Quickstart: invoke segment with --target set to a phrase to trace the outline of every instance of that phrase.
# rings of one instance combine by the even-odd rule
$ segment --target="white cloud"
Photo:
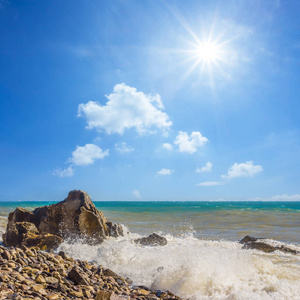
[[[165,143],[161,145],[163,146],[162,147],[165,149],[170,151],[173,150],[173,145],[169,143]]]
[[[300,201],[300,194],[291,195],[283,194],[284,195],[279,195],[268,198],[256,197],[258,198],[251,198],[247,200],[249,201]]]
[[[159,175],[171,175],[174,171],[174,170],[162,168],[161,170],[156,173]]]
[[[104,151],[96,145],[92,144],[85,144],[87,145],[81,147],[77,146],[75,150],[72,152],[72,156],[69,160],[69,162],[73,163],[75,165],[86,165],[93,164],[96,159],[102,159],[109,154],[109,150]]]
[[[138,190],[134,190],[132,194],[135,198],[140,199],[142,198],[139,191]]]
[[[119,142],[121,143],[116,143],[115,146],[116,150],[120,152],[121,153],[128,153],[134,151],[134,148],[126,143],[124,142]]]
[[[197,167],[196,171],[195,171],[196,173],[211,172],[213,164],[211,162],[207,162],[206,165],[200,168]]]
[[[61,177],[70,177],[74,175],[74,173],[73,166],[71,165],[67,168],[63,169],[63,170],[59,168],[54,171],[53,174],[54,175]]]
[[[191,136],[189,136],[186,132],[180,131],[176,138],[174,142],[174,144],[178,145],[180,153],[181,152],[193,153],[197,151],[197,148],[199,148],[205,145],[208,141],[209,140],[205,137],[199,132],[192,132]]]
[[[99,103],[91,101],[85,104],[80,104],[78,108],[78,115],[86,118],[88,124],[86,128],[91,129],[104,130],[108,133],[114,133],[123,134],[126,129],[135,128],[140,135],[149,131],[153,133],[155,129],[161,129],[165,134],[172,124],[172,123],[166,113],[162,111],[163,105],[159,95],[147,95],[142,92],[138,92],[136,88],[128,86],[123,83],[115,85],[112,93],[105,97],[109,100],[102,107]]]
[[[208,181],[206,182],[202,182],[196,185],[201,186],[214,186],[223,185],[224,183],[225,182],[213,181]]]
[[[227,175],[223,175],[220,177],[225,178],[229,178],[227,179],[238,177],[249,177],[253,176],[258,173],[262,171],[264,171],[263,170],[262,166],[253,164],[253,161],[247,161],[247,162],[239,164],[238,163],[234,163],[228,170]]]

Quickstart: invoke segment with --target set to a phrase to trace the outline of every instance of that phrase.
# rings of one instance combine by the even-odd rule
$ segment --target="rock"
[[[300,252],[296,250],[290,248],[283,245],[279,246],[274,246],[267,243],[264,238],[257,238],[249,236],[246,236],[239,242],[245,245],[241,248],[244,249],[254,249],[262,251],[266,253],[271,253],[275,251],[281,251],[285,253],[294,254],[299,254]]]
[[[58,255],[62,257],[63,259],[67,259],[69,257],[64,253],[66,252],[60,251],[59,251]]]
[[[75,190],[70,192],[67,198],[64,201],[48,206],[46,210],[44,207],[35,209],[33,213],[40,216],[40,223],[38,227],[40,233],[51,233],[59,236],[63,238],[76,238],[78,237],[83,238],[98,239],[100,243],[105,238],[109,236],[106,224],[107,221],[102,212],[97,210],[88,194],[79,190]]]
[[[11,258],[10,253],[10,252],[6,250],[4,250],[2,254],[2,257],[8,260],[10,260],[10,256]]]
[[[54,204],[37,208],[32,212],[26,210],[22,208],[18,208],[9,214],[6,231],[3,235],[3,242],[5,246],[20,246],[24,245],[28,247],[38,247],[45,250],[56,248],[63,240],[68,238],[75,239],[79,238],[90,244],[100,243],[109,236],[115,237],[123,235],[123,227],[119,224],[113,224],[107,221],[102,212],[97,210],[90,197],[86,192],[79,190],[72,190],[64,201]]]
[[[43,250],[56,249],[63,241],[64,240],[60,237],[59,236],[48,233],[43,233],[45,234],[33,235],[28,235],[24,241],[23,243],[28,247],[37,247]]]
[[[110,236],[114,237],[123,236],[124,234],[122,225],[118,223],[116,224],[111,223],[113,222],[108,222],[106,223]]]
[[[85,277],[81,272],[80,274],[80,271],[74,267],[74,269],[73,267],[69,273],[68,272],[68,277],[77,285],[88,285],[87,279]]]
[[[96,296],[95,299],[96,300],[110,300],[111,296],[111,293],[107,291],[99,291]]]
[[[44,286],[41,284],[36,284],[32,286],[32,290],[37,292],[44,291]]]
[[[83,295],[82,291],[72,291],[71,290],[70,295],[78,298],[82,298],[83,296]]]
[[[149,237],[145,237],[138,239],[134,240],[135,243],[140,243],[141,245],[148,246],[156,246],[158,245],[163,246],[167,244],[167,239],[158,235],[154,233],[148,236]]]
[[[45,278],[41,275],[38,275],[35,280],[37,283],[41,284],[46,283],[46,282]]]
[[[60,299],[60,296],[58,294],[52,293],[50,293],[45,296],[50,300],[55,300]]]
[[[20,246],[26,237],[31,234],[34,235],[38,234],[38,230],[34,224],[30,222],[25,221],[17,222],[13,222],[10,220],[10,216],[13,219],[17,219],[16,215],[12,214],[10,214],[6,232],[3,236],[3,241],[6,246]],[[19,210],[18,208],[15,210]]]
[[[59,282],[60,281],[56,278],[52,276],[48,277],[46,277],[46,280],[45,278],[46,283],[51,284],[55,284]]]
[[[254,249],[262,251],[266,253],[270,253],[275,251],[276,249],[276,247],[270,245],[262,242],[247,242],[243,247],[243,249]]]
[[[279,248],[278,246],[276,250],[278,250],[286,253],[293,254],[295,255],[300,253],[299,251],[295,250],[285,246],[280,246]]]
[[[34,216],[33,212],[31,212],[23,208],[17,207],[13,213],[12,211],[9,215],[8,221],[13,223],[20,222],[27,222],[34,223]]]
[[[243,244],[251,242],[255,242],[259,239],[263,239],[261,238],[256,238],[248,235],[246,236],[241,240],[238,242]]]
[[[106,224],[106,220],[103,215],[98,214],[92,211],[89,211],[84,207],[81,208],[81,213],[79,214],[78,223],[78,229],[82,237],[84,237],[90,244],[98,243],[102,242],[109,234]]]

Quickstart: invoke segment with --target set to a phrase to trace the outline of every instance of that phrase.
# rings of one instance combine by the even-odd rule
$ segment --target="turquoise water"
[[[98,209],[99,208],[110,210],[121,211],[139,212],[141,211],[158,212],[165,213],[171,211],[180,211],[184,212],[189,211],[200,211],[209,210],[213,211],[218,210],[240,210],[244,209],[251,210],[249,209],[258,210],[296,210],[300,212],[300,202],[285,202],[249,201],[248,202],[242,201],[241,202],[231,201],[227,202],[223,201],[217,201],[219,202],[211,201],[207,202],[193,201],[172,202],[168,201],[157,201],[145,202],[141,201],[127,202],[117,201],[113,202],[111,201],[109,202],[94,202]]]
[[[183,212],[185,211],[222,210],[230,209],[231,210],[241,210],[245,209],[250,210],[293,210],[300,211],[300,201],[288,201],[284,202],[280,201],[277,202],[273,201],[204,201],[181,201],[183,202],[175,201],[127,201],[94,201],[94,203],[98,209],[110,211],[120,211],[139,212],[144,211],[162,213],[179,210]],[[18,201],[12,202],[0,201],[0,209],[6,211],[10,209],[13,209],[19,206],[32,208],[57,203],[57,201]]]
[[[179,236],[190,234],[197,238],[208,239],[236,241],[242,238],[246,235],[275,239],[283,242],[290,243],[300,244],[299,230],[300,228],[300,202],[256,202],[252,201],[244,202],[195,202],[197,201],[167,202],[156,201],[150,202],[136,201],[132,202],[114,201],[99,201],[94,203],[99,210],[103,211],[104,215],[111,221],[123,224],[132,232],[145,235],[153,232],[157,232]],[[49,205],[56,202],[23,202],[0,202],[0,229],[4,230],[8,213],[14,210],[18,205],[28,209],[33,209],[40,206]]]

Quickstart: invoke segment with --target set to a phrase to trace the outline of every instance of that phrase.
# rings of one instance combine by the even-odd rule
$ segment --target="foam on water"
[[[72,257],[95,262],[113,270],[120,275],[131,278],[135,285],[144,285],[153,289],[170,290],[181,297],[197,299],[300,299],[300,261],[299,256],[288,255],[279,253],[271,254],[266,254],[253,250],[242,250],[239,243],[228,241],[221,241],[199,240],[192,236],[174,237],[170,235],[166,236],[168,242],[167,246],[145,247],[134,243],[134,239],[141,236],[129,233],[126,237],[115,239],[109,239],[100,245],[94,246],[83,244],[79,241],[72,244],[66,242],[61,245],[59,250],[63,250]]]

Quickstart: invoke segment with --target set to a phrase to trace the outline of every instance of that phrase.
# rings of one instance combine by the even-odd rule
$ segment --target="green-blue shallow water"
[[[300,244],[299,230],[300,228],[300,202],[265,202],[257,201],[239,202],[235,201],[227,202],[186,201],[178,202],[170,202],[154,201],[150,202],[138,201],[129,202],[119,201],[95,201],[95,205],[111,221],[124,224],[131,232],[142,234],[149,234],[153,232],[160,232],[164,234],[171,234],[177,236],[189,234],[201,239],[232,240],[232,241],[240,239],[247,234],[259,237],[263,237],[275,239],[285,242],[289,242]],[[14,210],[18,205],[31,210],[37,207],[52,204],[57,202],[36,202],[38,201],[24,202],[0,202],[1,230],[5,231],[6,220],[8,213]]]
[[[94,201],[94,203],[98,209],[102,209],[116,211],[125,211],[138,212],[142,211],[157,212],[165,212],[177,210],[184,211],[222,210],[235,209],[273,210],[296,210],[300,211],[300,201],[228,201]],[[19,206],[24,207],[29,207],[34,208],[59,202],[57,201],[13,201],[15,202],[0,201],[0,208],[6,210],[6,208],[14,208]]]

